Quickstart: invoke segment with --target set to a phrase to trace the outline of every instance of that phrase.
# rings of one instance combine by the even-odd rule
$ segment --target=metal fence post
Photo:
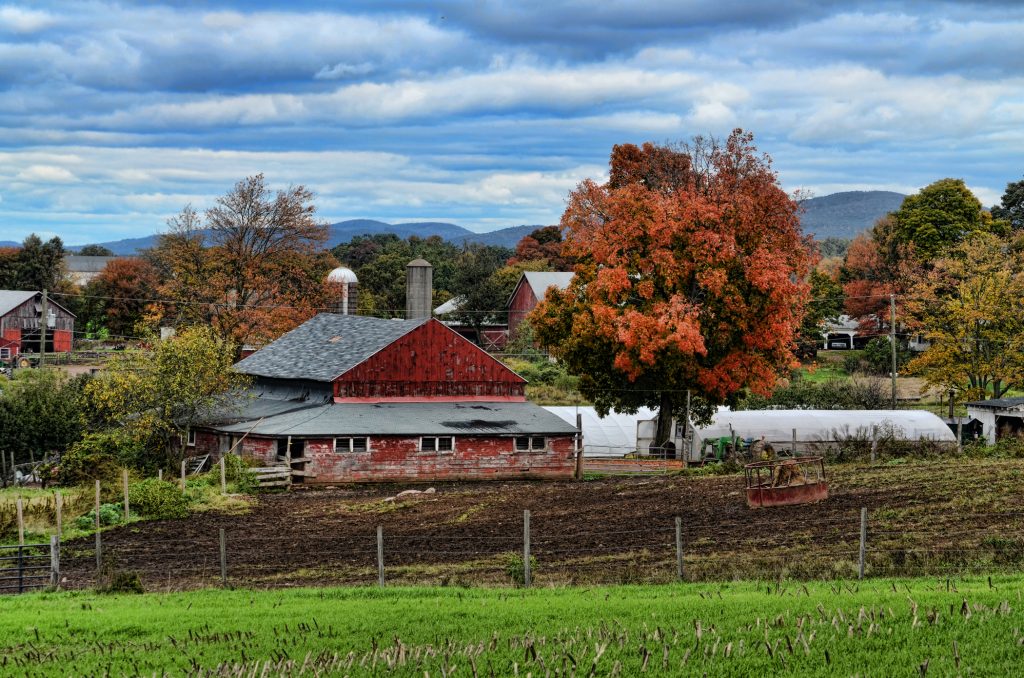
[[[378,582],[380,587],[385,587],[385,581],[384,558],[383,529],[381,525],[377,525],[377,554],[378,576]]]
[[[530,548],[530,510],[524,510],[523,523],[524,534],[523,541],[523,579],[524,587],[531,587]]]
[[[861,510],[860,537],[858,575],[858,579],[863,579],[865,571],[866,551],[867,527],[867,508],[863,507]]]
[[[225,528],[219,528],[219,546],[220,558],[221,580],[222,585],[227,585],[227,560],[226,537]]]
[[[60,555],[59,551],[60,547],[60,542],[58,536],[51,536],[50,547],[51,564],[50,585],[54,587],[59,586]]]
[[[685,581],[683,550],[682,531],[682,518],[678,515],[675,519],[675,529],[677,560],[677,574],[680,581]]]

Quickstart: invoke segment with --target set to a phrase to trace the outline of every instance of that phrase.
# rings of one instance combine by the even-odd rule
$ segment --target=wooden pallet
[[[292,470],[287,464],[267,467],[257,467],[249,469],[256,477],[258,485],[261,489],[266,488],[287,487],[291,484]]]

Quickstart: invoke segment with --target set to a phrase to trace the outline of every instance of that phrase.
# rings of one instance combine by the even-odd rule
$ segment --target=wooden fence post
[[[100,510],[101,490],[100,479],[95,480],[95,504],[94,508],[95,518],[95,551],[97,574],[98,577],[101,569],[102,559],[101,534],[100,529]]]
[[[962,454],[962,425],[963,427],[962,417],[957,417],[957,452]]]
[[[797,429],[793,428],[791,432],[791,453],[794,457],[797,456]]]
[[[18,540],[19,546],[24,545],[24,523],[23,504],[23,500],[20,496],[16,498],[16,505],[18,529]]]
[[[227,560],[226,537],[225,528],[219,528],[219,549],[220,557],[221,579],[222,585],[226,586],[227,582]]]
[[[575,461],[575,480],[582,480],[584,471],[583,454],[583,442],[582,417],[581,413],[577,413],[576,420],[577,433],[575,437],[576,450]]]
[[[161,468],[159,469],[158,470],[158,480],[162,481],[163,479],[163,469]]]
[[[677,574],[680,581],[685,581],[683,550],[682,529],[682,518],[678,515],[675,519],[676,537],[677,565]]]
[[[523,523],[524,532],[523,543],[523,582],[525,588],[531,586],[530,547],[530,510],[524,510]]]
[[[6,452],[0,450],[0,482],[2,482],[2,486],[6,489],[7,485],[7,471]]]
[[[129,505],[129,475],[127,469],[123,469],[122,475],[123,489],[123,496],[124,502],[123,507],[124,515],[124,519],[127,523],[130,514]]]
[[[59,586],[60,578],[59,580],[60,558],[59,554],[60,544],[60,539],[55,535],[51,537],[50,543],[51,551],[51,563],[50,584],[53,588]]]
[[[180,476],[180,488],[183,494],[186,488],[186,467],[187,463],[184,458],[181,463]]]
[[[878,442],[877,428],[873,426],[872,429],[872,437],[870,453],[870,461],[875,463],[876,459],[877,446]]]
[[[59,490],[55,492],[56,531],[59,542],[62,537],[62,521],[63,499],[63,494]]]
[[[865,571],[866,551],[867,527],[867,509],[865,506],[861,511],[860,537],[858,575],[858,579],[863,579]]]
[[[220,476],[221,491],[222,495],[227,494],[226,489],[226,464],[224,455],[222,454],[219,464]]]
[[[377,525],[377,553],[378,575],[378,582],[380,587],[385,587],[384,550],[382,525]]]

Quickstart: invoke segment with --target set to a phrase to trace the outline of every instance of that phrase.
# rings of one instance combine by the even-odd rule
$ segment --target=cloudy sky
[[[194,2],[36,2],[0,6],[0,240],[19,240],[32,231],[77,244],[152,234],[188,202],[202,210],[248,173],[264,172],[272,187],[303,183],[316,191],[320,215],[327,219],[445,220],[480,231],[513,225],[556,223],[568,191],[582,178],[603,176],[614,143],[677,140],[700,134],[724,135],[738,125],[754,132],[760,148],[772,155],[784,187],[823,195],[840,190],[883,189],[911,192],[943,176],[963,177],[986,205],[997,201],[1006,183],[1024,176],[1024,2],[828,2],[824,0],[646,0],[548,0],[437,2]]]

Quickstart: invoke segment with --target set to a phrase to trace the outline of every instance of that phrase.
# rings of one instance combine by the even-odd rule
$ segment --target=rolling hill
[[[804,211],[801,217],[804,233],[813,233],[818,241],[829,237],[851,239],[864,230],[871,227],[876,220],[888,213],[897,210],[906,196],[899,193],[887,191],[849,191],[808,199],[802,205]]]
[[[871,226],[880,217],[898,208],[905,195],[888,191],[848,191],[809,199],[803,202],[802,224],[805,232],[814,234],[819,240],[829,237],[849,239]],[[456,224],[444,222],[408,222],[391,224],[373,219],[352,219],[331,224],[327,247],[333,247],[358,235],[392,233],[402,238],[417,236],[424,238],[435,235],[457,244],[470,242],[514,248],[517,242],[539,226],[535,225],[514,226],[484,233],[476,233]],[[130,255],[154,245],[158,237],[154,235],[99,243],[120,255]],[[18,246],[15,242],[0,242],[0,246]],[[70,251],[80,247],[69,247]]]

